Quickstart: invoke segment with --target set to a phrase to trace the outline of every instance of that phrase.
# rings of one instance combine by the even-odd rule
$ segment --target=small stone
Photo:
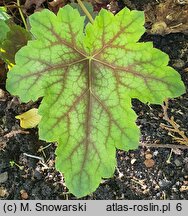
[[[34,178],[36,178],[38,180],[42,179],[42,175],[39,171],[35,170],[34,174]]]
[[[120,178],[120,179],[125,175],[119,170],[118,166],[116,169],[118,174],[118,178]]]
[[[5,197],[7,195],[7,191],[4,187],[0,187],[0,197]]]
[[[160,118],[164,117],[164,114],[163,113],[159,113],[158,115]]]
[[[53,160],[49,160],[48,165],[50,167],[54,167],[55,161]]]
[[[136,161],[135,157],[134,159],[131,159],[131,164],[133,165]]]
[[[0,183],[3,183],[7,181],[8,177],[8,173],[6,172],[2,173],[0,175]]]
[[[29,197],[27,192],[25,190],[21,190],[20,192],[21,196],[21,199],[25,200],[29,198],[27,197]]]
[[[1,88],[0,91],[0,99],[5,97],[5,93]]]
[[[172,149],[172,152],[177,155],[182,155],[182,151],[180,149],[176,148]]]
[[[6,140],[4,138],[4,141],[1,137],[0,140],[0,152],[2,149],[3,151],[6,146]],[[1,134],[1,130],[0,132]]]
[[[179,181],[183,182],[185,180],[183,179],[185,178],[181,177],[180,176]]]
[[[188,163],[186,163],[184,167],[186,173],[188,173]]]
[[[184,67],[185,63],[183,60],[179,59],[178,59],[174,61],[173,66],[177,68],[181,68]]]
[[[146,159],[144,162],[145,166],[148,168],[150,168],[154,166],[155,165],[155,161],[152,159]]]
[[[182,162],[177,159],[176,158],[174,162],[177,167],[180,167],[182,164]]]
[[[186,0],[176,0],[175,3],[180,5],[184,5],[188,4],[188,1]]]
[[[187,191],[188,191],[188,186],[182,185],[180,189],[180,192]]]
[[[159,152],[157,151],[159,150],[155,150],[153,153],[154,156],[157,156]]]
[[[159,186],[162,188],[167,188],[171,185],[171,181],[166,180],[168,179],[164,179],[159,181]]]
[[[155,23],[152,25],[152,28],[150,32],[152,33],[150,34],[157,34],[164,35],[166,33],[167,29],[167,24],[163,21],[159,21]]]
[[[145,155],[146,160],[147,159],[150,159],[154,156],[150,153],[149,153]]]

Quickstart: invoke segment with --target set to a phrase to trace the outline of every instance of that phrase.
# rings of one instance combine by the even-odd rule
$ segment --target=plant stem
[[[41,157],[29,154],[25,153],[22,154],[25,155],[27,157],[34,158],[40,160],[44,162],[44,159]]]
[[[3,5],[7,8],[19,8],[19,6],[15,4],[11,4],[13,5]]]
[[[87,9],[84,5],[81,0],[77,0],[78,3],[81,8],[88,18],[93,25],[94,21],[91,15]]]
[[[26,30],[28,31],[27,23],[26,22],[25,18],[21,9],[20,0],[17,0],[18,9],[23,22]]]
[[[187,149],[188,149],[188,146],[187,145],[175,144],[167,144],[153,143],[147,143],[141,142],[140,141],[139,146],[150,148],[154,147],[152,148],[169,148],[174,149],[172,148],[176,149],[178,148],[180,149],[184,149],[182,150]]]
[[[173,149],[171,147],[171,151],[167,160],[166,159],[166,163],[170,164],[172,162],[170,162],[172,155]]]

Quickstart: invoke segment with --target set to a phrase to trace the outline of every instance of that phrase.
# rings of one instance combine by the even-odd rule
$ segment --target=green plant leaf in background
[[[6,62],[9,66],[10,67],[14,65],[15,63],[15,55],[20,48],[27,44],[27,41],[31,39],[31,34],[28,32],[23,28],[13,23],[8,19],[10,18],[9,16],[4,8],[5,7],[0,7],[0,58]]]
[[[112,177],[116,164],[116,148],[127,150],[137,148],[139,140],[139,130],[135,123],[136,115],[131,108],[131,98],[137,98],[144,102],[156,103],[160,104],[165,97],[175,97],[184,93],[185,89],[179,74],[173,69],[167,65],[169,59],[166,54],[154,48],[150,42],[142,43],[137,42],[145,30],[143,26],[144,22],[144,12],[130,11],[126,8],[121,11],[115,16],[106,10],[102,9],[93,24],[88,24],[83,33],[84,25],[84,18],[75,10],[68,5],[58,11],[57,16],[47,10],[36,13],[30,17],[31,31],[36,40],[31,41],[16,54],[16,66],[8,73],[7,90],[15,95],[19,95],[22,101],[26,102],[44,97],[39,108],[39,114],[43,116],[39,126],[39,137],[45,141],[58,141],[56,164],[56,168],[64,173],[66,185],[75,196],[81,197],[94,191],[98,186],[102,178]]]
[[[2,42],[6,39],[7,34],[10,30],[9,26],[8,25],[5,21],[0,19],[0,49],[1,47]]]
[[[3,60],[10,65],[14,65],[15,63],[15,55],[19,49],[27,44],[28,40],[32,39],[31,38],[31,34],[25,30],[25,29],[20,26],[16,25],[10,25],[10,30],[7,32],[5,40],[2,42],[1,49],[1,55],[0,55]]]
[[[7,34],[10,30],[10,29],[6,21],[10,18],[9,17],[7,13],[6,12],[6,8],[4,7],[0,7],[0,54],[2,50],[1,51],[2,47],[1,47],[4,40],[6,39],[7,35]]]
[[[2,7],[1,5],[0,10],[0,20],[4,20],[4,21],[9,19],[11,17],[6,13],[7,11],[6,7]]]

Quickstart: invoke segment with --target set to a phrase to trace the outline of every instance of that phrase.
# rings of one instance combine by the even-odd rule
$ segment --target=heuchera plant
[[[115,15],[103,9],[99,13],[92,24],[83,25],[85,17],[81,16],[78,11],[69,6],[64,6],[56,15],[45,9],[41,12],[37,12],[30,17],[31,31],[36,40],[31,41],[16,54],[16,66],[8,73],[7,90],[20,97],[23,102],[34,101],[40,97],[44,97],[38,111],[42,118],[39,127],[39,135],[40,139],[51,142],[58,141],[58,146],[56,152],[56,168],[64,173],[66,185],[75,196],[81,197],[95,191],[102,178],[108,178],[112,176],[116,165],[116,148],[126,150],[137,148],[139,141],[139,130],[135,123],[137,117],[131,106],[131,98],[137,98],[143,102],[147,102],[159,104],[167,97],[175,97],[184,93],[185,89],[179,74],[172,68],[167,66],[169,59],[166,54],[154,48],[151,42],[143,43],[137,43],[144,31],[144,12],[132,11],[125,8]]]

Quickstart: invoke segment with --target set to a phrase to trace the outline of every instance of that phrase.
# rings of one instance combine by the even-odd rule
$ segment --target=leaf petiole
[[[84,5],[81,0],[77,0],[78,3],[81,8],[88,18],[93,25],[93,23],[94,21],[91,15],[87,9]]]
[[[28,31],[27,23],[26,22],[25,18],[21,9],[20,0],[17,0],[17,4],[20,15],[24,24],[26,30]]]

